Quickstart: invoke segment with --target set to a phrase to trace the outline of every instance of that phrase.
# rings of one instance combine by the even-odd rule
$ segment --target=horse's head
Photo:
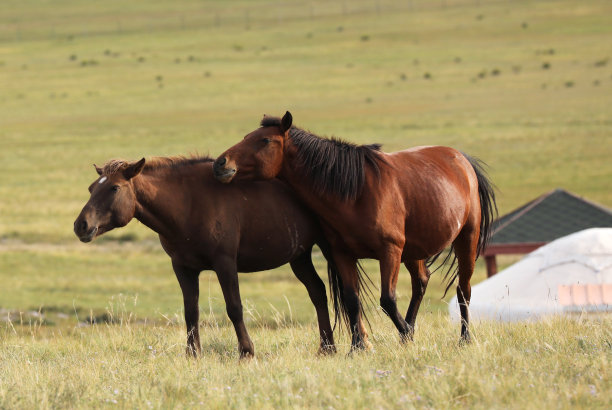
[[[115,228],[124,226],[134,217],[136,205],[136,199],[132,182],[132,178],[139,174],[143,169],[145,162],[144,158],[139,161],[131,163],[120,161],[111,161],[102,169],[94,165],[100,177],[89,186],[90,198],[74,223],[74,232],[82,242],[90,242],[96,237]]]
[[[215,178],[224,183],[230,183],[233,179],[240,180],[271,179],[277,176],[281,170],[283,161],[284,149],[292,123],[292,115],[287,111],[282,119],[265,117],[262,121],[261,127],[245,136],[243,140],[226,151],[218,157],[213,166]]]

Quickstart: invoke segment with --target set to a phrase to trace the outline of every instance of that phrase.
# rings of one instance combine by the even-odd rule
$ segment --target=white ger
[[[545,316],[557,314],[612,311],[612,228],[592,228],[560,238],[534,251],[515,264],[473,287],[469,312],[471,320],[497,320],[504,321],[535,320]],[[449,305],[450,316],[455,320],[460,320],[458,303],[455,295]]]

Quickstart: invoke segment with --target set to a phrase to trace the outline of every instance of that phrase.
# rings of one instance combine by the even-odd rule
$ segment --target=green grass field
[[[612,208],[612,3],[606,0],[479,1],[475,0],[413,1],[164,1],[5,1],[0,17],[0,408],[101,407],[331,407],[607,408],[611,406],[612,323],[608,317],[518,325],[475,324],[476,344],[458,348],[459,325],[448,322],[440,274],[434,275],[422,307],[415,342],[399,348],[391,323],[374,305],[369,308],[375,352],[346,358],[349,340],[345,332],[337,335],[340,353],[332,358],[316,358],[316,316],[304,290],[287,267],[241,277],[241,294],[258,359],[238,365],[236,342],[214,274],[204,272],[200,279],[204,358],[192,363],[183,359],[184,328],[180,289],[154,234],[137,222],[86,245],[77,241],[71,226],[88,197],[87,186],[97,176],[92,166],[112,159],[199,153],[215,156],[257,127],[263,113],[279,115],[290,109],[296,124],[321,135],[336,136],[360,143],[381,142],[389,152],[421,144],[451,145],[486,161],[497,188],[501,214],[558,186]],[[406,310],[410,294],[408,273],[401,271],[397,303]],[[366,260],[366,269],[378,283],[377,263]],[[473,283],[486,277],[479,261]],[[324,274],[324,260],[315,253],[316,268]],[[517,258],[501,259],[502,268]]]
[[[446,316],[424,314],[414,343],[400,347],[389,320],[376,323],[379,331],[373,339],[377,351],[348,357],[344,353],[331,357],[316,357],[316,327],[296,325],[274,328],[256,322],[251,325],[258,358],[239,364],[232,327],[210,322],[203,326],[203,357],[197,361],[184,360],[183,338],[176,326],[135,324],[125,320],[121,325],[78,328],[62,332],[44,326],[2,332],[0,371],[0,402],[3,408],[89,408],[109,407],[132,408],[481,408],[608,408],[610,404],[610,320],[567,321],[561,320],[528,325],[518,324],[502,326],[490,324],[475,325],[475,342],[468,347],[458,347],[456,326],[450,326]]]

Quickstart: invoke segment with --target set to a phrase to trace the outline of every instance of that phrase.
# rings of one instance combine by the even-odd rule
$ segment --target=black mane
[[[298,164],[304,171],[307,177],[313,184],[313,191],[318,194],[331,194],[336,195],[343,201],[354,200],[359,197],[362,193],[366,175],[366,166],[371,166],[377,175],[380,176],[379,161],[384,161],[380,154],[381,144],[357,145],[334,137],[330,138],[322,138],[302,129],[292,126],[289,132],[290,141],[296,146]],[[265,117],[261,122],[261,127],[276,126],[281,126],[281,119],[274,117]]]

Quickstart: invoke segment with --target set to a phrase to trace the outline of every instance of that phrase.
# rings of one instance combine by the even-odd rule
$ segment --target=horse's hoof
[[[239,360],[242,361],[249,361],[255,357],[253,356],[255,356],[253,351],[241,351],[240,353]]]
[[[186,357],[189,359],[198,359],[200,355],[200,352],[196,349],[190,346],[189,345],[186,349]]]
[[[318,355],[322,356],[333,355],[337,353],[337,349],[336,349],[335,345],[321,345],[318,351]]]
[[[375,349],[371,346],[367,348],[362,347],[360,348],[354,348],[352,347],[349,351],[347,355],[347,357],[351,358],[355,355],[368,354],[375,353]]]
[[[374,352],[374,349],[372,344],[367,340],[363,340],[351,346],[351,348],[348,354],[350,356],[354,355],[352,354],[354,353],[369,352]]]
[[[400,342],[401,344],[405,344],[411,342],[413,342],[413,338],[414,332],[410,332],[410,331],[406,333],[400,333]]]
[[[465,346],[470,345],[472,341],[470,335],[468,334],[469,335],[464,335],[460,338],[459,342],[459,346]]]

